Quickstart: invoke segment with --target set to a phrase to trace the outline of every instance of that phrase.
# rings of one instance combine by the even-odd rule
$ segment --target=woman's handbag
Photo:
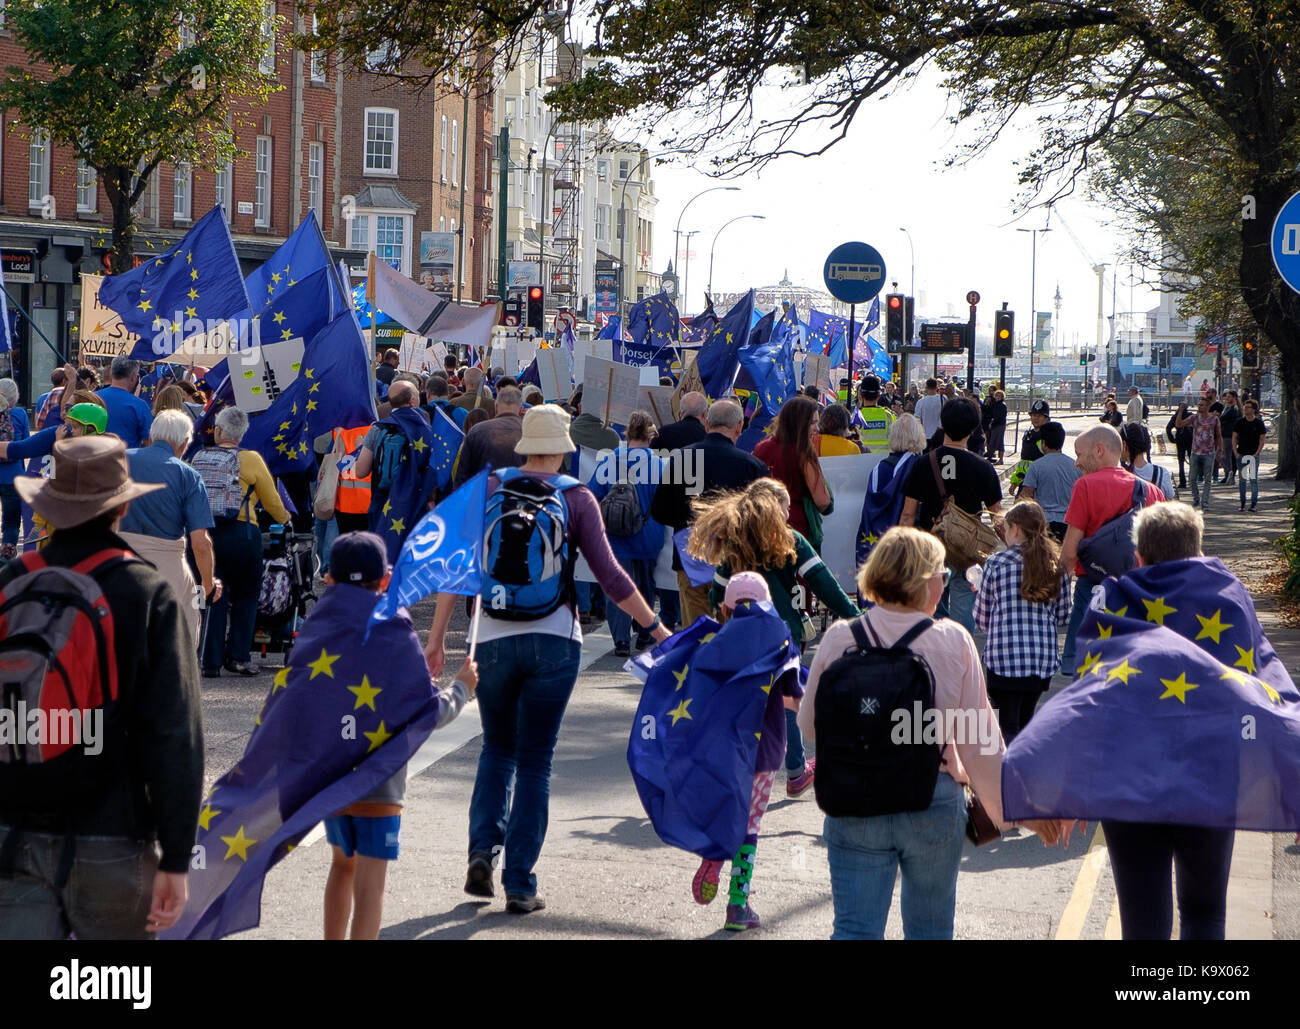
[[[981,846],[1000,838],[1000,832],[976,795],[967,786],[966,791],[967,808],[966,836],[975,846]]]
[[[338,467],[341,454],[342,434],[336,436],[333,449],[324,459],[317,479],[313,510],[315,517],[323,521],[328,521],[334,518],[340,475]]]
[[[948,493],[939,471],[937,453],[931,450],[930,461],[943,509],[932,525],[932,533],[944,544],[947,564],[958,571],[963,572],[974,564],[982,564],[995,552],[1001,548],[1001,541],[994,530],[979,518],[959,507]]]

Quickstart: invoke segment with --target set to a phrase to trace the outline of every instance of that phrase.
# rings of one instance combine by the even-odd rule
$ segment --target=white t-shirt
[[[944,398],[938,394],[932,395],[927,394],[917,401],[914,412],[916,417],[922,422],[923,429],[926,439],[931,438],[940,427],[942,409]]]

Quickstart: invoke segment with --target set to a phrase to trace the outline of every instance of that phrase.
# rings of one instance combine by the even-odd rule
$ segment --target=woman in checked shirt
[[[1006,514],[1004,525],[1008,548],[993,555],[985,564],[974,607],[974,622],[987,636],[983,660],[989,698],[998,714],[1003,736],[1008,745],[1031,718],[1041,694],[1045,692],[1058,665],[1057,631],[1068,623],[1070,604],[1067,576],[1058,572],[1059,546],[1049,532],[1043,509],[1033,500],[1016,503]]]

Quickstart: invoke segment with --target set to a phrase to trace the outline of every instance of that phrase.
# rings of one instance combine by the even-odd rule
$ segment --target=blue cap
[[[385,542],[377,535],[367,531],[344,533],[336,538],[330,549],[329,570],[335,582],[359,584],[379,581],[389,569]]]

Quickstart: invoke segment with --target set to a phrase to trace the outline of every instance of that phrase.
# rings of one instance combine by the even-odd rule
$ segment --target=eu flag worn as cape
[[[1003,806],[1006,819],[1051,818],[1107,819],[1257,831],[1300,830],[1300,693],[1260,628],[1249,593],[1216,557],[1156,563],[1102,584],[1078,634],[1078,680],[1045,704],[1011,744],[1003,764]]]
[[[362,636],[375,594],[356,585],[339,584],[329,587],[303,624],[286,668],[278,673],[241,759],[215,784],[200,813],[197,843],[203,863],[189,871],[189,901],[178,925],[161,935],[173,939],[215,939],[258,926],[263,878],[317,823],[369,795],[401,769],[433,731],[444,710],[432,686],[419,640],[405,611],[371,629],[369,643],[362,647]]]
[[[249,313],[250,302],[222,208],[219,204],[207,214],[169,251],[125,273],[105,277],[99,295],[101,303],[118,313],[124,326],[140,337],[130,356],[153,361],[178,349],[188,339],[202,335],[222,321]]]
[[[273,474],[310,470],[313,464],[312,444],[316,437],[335,428],[352,428],[373,422],[375,418],[370,357],[353,314],[348,311],[317,332],[305,346],[299,374],[265,411],[252,418],[242,446],[261,452]]]
[[[389,563],[396,562],[406,536],[424,516],[440,477],[449,480],[451,462],[446,460],[447,435],[436,436],[433,428],[418,407],[395,408],[389,417],[377,423],[405,436],[406,441],[391,485],[386,495],[378,487],[378,452],[375,456],[377,470],[372,473],[372,498],[384,501],[377,513],[372,506],[372,530],[385,541]],[[437,417],[459,436],[459,429],[439,412]]]
[[[706,395],[711,399],[721,398],[730,391],[739,365],[739,351],[750,339],[755,292],[752,288],[710,331],[700,350],[696,364]]]
[[[739,604],[731,619],[722,626],[705,617],[656,648],[630,736],[628,761],[639,796],[657,834],[666,843],[715,861],[733,858],[746,833],[751,792],[765,716],[769,704],[782,705],[783,676],[798,676],[799,656],[784,622],[768,602]]]

